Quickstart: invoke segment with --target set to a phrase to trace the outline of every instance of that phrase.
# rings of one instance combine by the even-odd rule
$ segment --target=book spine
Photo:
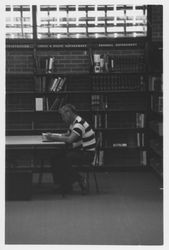
[[[52,73],[53,69],[54,57],[50,57],[49,60],[48,73]]]

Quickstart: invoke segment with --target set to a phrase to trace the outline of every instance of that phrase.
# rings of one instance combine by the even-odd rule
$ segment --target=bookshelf
[[[40,134],[45,131],[57,132],[66,131],[66,128],[58,112],[58,108],[65,103],[71,103],[77,107],[79,114],[89,121],[93,128],[101,138],[102,162],[102,168],[110,167],[125,168],[129,167],[142,169],[148,167],[147,163],[148,131],[147,123],[148,101],[148,77],[146,69],[146,46],[147,42],[146,39],[129,39],[96,39],[71,40],[70,45],[66,42],[53,40],[37,41],[35,45],[28,49],[32,50],[32,63],[34,66],[32,72],[23,73],[19,72],[15,73],[7,73],[6,84],[6,132],[8,135],[23,134]],[[17,49],[21,54],[29,48],[19,46],[11,46],[11,40],[7,47],[7,50]]]
[[[152,42],[149,56],[151,68],[150,66],[149,71],[149,78],[148,82],[149,98],[150,104],[148,124],[149,124],[149,140],[150,158],[149,156],[150,165],[161,178],[163,178],[163,78],[162,71],[163,73],[162,51],[162,46],[163,46],[161,42]]]

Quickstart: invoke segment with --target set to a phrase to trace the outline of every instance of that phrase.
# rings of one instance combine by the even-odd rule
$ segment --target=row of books
[[[145,70],[145,65],[144,56],[142,55],[109,55],[106,53],[98,54],[100,53],[95,54],[97,53],[92,54],[90,51],[90,61],[92,68],[93,72],[97,73],[106,72],[141,72]]]
[[[35,60],[35,61],[37,72],[41,71],[45,73],[52,73],[54,69],[54,67],[55,57],[51,56],[37,56]]]
[[[136,128],[144,128],[145,126],[145,114],[143,113],[138,113],[137,111],[136,116]]]
[[[92,110],[104,110],[108,108],[108,103],[107,96],[100,95],[96,94],[95,94],[91,96],[91,106]]]
[[[120,110],[124,109],[125,110],[132,110],[143,109],[145,108],[145,104],[142,99],[142,97],[132,97],[132,98],[125,96],[120,99],[118,98],[120,97],[115,96],[112,98],[109,96],[95,94],[91,96],[91,109],[96,111],[109,109]]]
[[[132,120],[132,119],[129,121],[121,119],[121,117],[120,116],[118,121],[117,117],[115,118],[111,117],[106,114],[93,114],[93,124],[95,129],[100,128],[144,128],[145,126],[145,114],[143,113],[136,113],[135,116],[135,120]]]
[[[122,76],[104,75],[94,75],[92,79],[92,87],[93,91],[97,91],[116,90],[145,90],[145,82],[143,76],[132,75],[130,76]]]
[[[161,96],[152,96],[151,94],[151,110],[155,112],[162,113],[163,111],[163,97]]]
[[[163,86],[162,77],[152,76],[154,77],[149,77],[149,84],[148,82],[149,91],[163,91]]]
[[[35,111],[44,111],[57,110],[63,105],[64,101],[65,101],[63,97],[58,96],[58,98],[57,96],[51,104],[51,102],[49,98],[47,97],[36,97],[35,100]]]
[[[107,137],[106,135],[104,139],[103,142],[103,146],[106,147],[138,147],[144,147],[145,145],[145,137],[144,133],[138,132],[135,134],[131,135],[127,135],[125,136],[121,134],[116,135]]]
[[[40,92],[58,92],[64,89],[65,89],[66,85],[65,86],[66,78],[67,77],[57,77],[50,79],[50,80],[48,83],[46,76],[41,76],[43,77],[36,77],[35,84],[35,91]]]

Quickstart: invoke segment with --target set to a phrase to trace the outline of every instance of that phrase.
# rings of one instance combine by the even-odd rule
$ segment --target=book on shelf
[[[49,109],[49,101],[48,97],[44,97],[44,109],[48,111]]]
[[[54,59],[54,57],[50,57],[48,60],[47,69],[48,73],[51,73],[53,69]]]
[[[90,59],[91,65],[92,67],[94,72],[97,73],[108,72],[110,71],[109,67],[110,67],[109,63],[110,64],[109,56],[106,54],[98,54],[94,53],[91,57],[90,55],[91,61]],[[113,63],[112,64],[113,66]]]
[[[55,57],[43,56],[40,56],[36,57],[35,61],[36,67],[38,71],[42,71],[46,73],[52,73],[54,68],[54,65]]]
[[[137,132],[137,147],[144,147],[145,145],[145,137],[144,133]]]
[[[145,114],[143,113],[136,113],[136,128],[144,128],[145,124]]]
[[[91,104],[92,110],[97,110],[95,111],[100,110],[104,110],[108,108],[108,104],[107,97],[102,95],[95,94],[91,96]]]
[[[141,147],[141,138],[140,133],[137,133],[137,147]]]
[[[120,71],[127,72],[140,72],[145,70],[145,66],[144,57],[143,55],[133,54],[135,55],[125,54],[127,55],[122,55],[102,53],[101,54],[97,53],[93,53],[92,57],[93,59],[89,62],[93,61],[93,65],[91,62],[91,66],[93,67],[93,71],[96,73],[107,72],[122,72]]]
[[[159,113],[163,112],[163,98],[164,97],[160,96],[158,98],[158,109],[157,107],[158,112],[161,112]]]
[[[44,111],[44,110],[48,111],[49,109],[49,101],[48,97],[44,97],[46,96],[42,97],[36,97],[35,100],[35,111]]]
[[[149,91],[162,91],[163,88],[162,83],[162,77],[158,76],[150,76],[149,79]]]
[[[58,92],[64,89],[65,84],[66,80],[66,77],[62,78],[61,78],[58,85],[56,89],[56,92]]]
[[[54,110],[58,109],[60,101],[60,98],[58,97],[56,97],[53,103],[50,108],[50,110]]]
[[[35,100],[35,110],[38,111],[43,111],[44,109],[43,110],[44,106],[44,102],[42,97],[36,97]]]
[[[62,107],[62,106],[65,101],[66,100],[62,97],[56,97],[54,101],[49,110],[57,110]]]
[[[151,106],[151,110],[156,112],[161,113],[163,112],[163,96],[155,96],[151,95],[150,100]]]
[[[60,77],[52,79],[51,83],[49,87],[49,91],[56,92],[58,92],[64,89],[66,80],[68,78],[64,77],[62,78]]]
[[[55,89],[57,86],[58,82],[58,78],[54,78],[53,80],[52,78],[51,85],[49,87],[49,91],[55,91]]]
[[[103,74],[105,75],[99,74],[101,75],[93,75],[92,80],[92,87],[94,91],[105,91],[112,90],[136,90],[141,91],[145,90],[145,81],[143,76],[135,75],[119,75]]]

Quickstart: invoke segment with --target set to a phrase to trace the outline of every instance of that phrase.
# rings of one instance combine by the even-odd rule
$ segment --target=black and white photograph
[[[4,125],[3,159],[1,167],[4,202],[2,206],[3,215],[3,247],[28,247],[41,245],[47,248],[53,246],[96,247],[130,247],[165,247],[167,240],[165,236],[166,221],[164,204],[167,172],[164,155],[164,104],[166,85],[164,57],[164,16],[165,8],[161,0],[156,3],[136,1],[70,1],[66,0],[50,1],[21,1],[5,1],[1,10],[4,28],[2,32],[4,36],[2,48],[3,55],[2,66],[3,89]]]

